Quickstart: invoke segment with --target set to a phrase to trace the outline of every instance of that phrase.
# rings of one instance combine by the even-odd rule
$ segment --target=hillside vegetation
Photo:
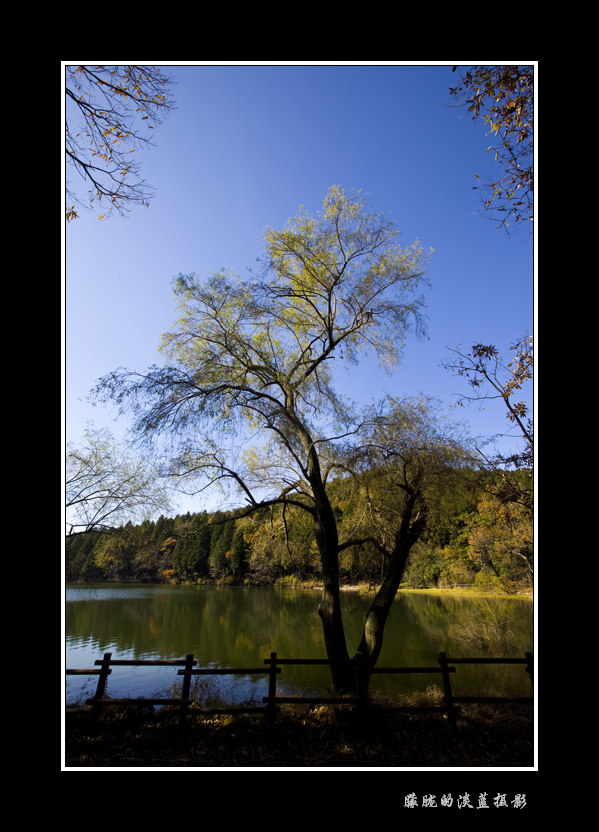
[[[129,524],[110,534],[94,532],[69,536],[66,540],[66,580],[75,581],[265,584],[319,582],[320,566],[310,519],[303,512],[260,509],[247,516],[243,509],[213,513],[203,511],[145,521],[140,525]],[[515,502],[504,502],[493,487],[483,492],[465,475],[462,486],[438,495],[425,532],[411,553],[402,584],[409,587],[472,586],[514,592],[532,587],[533,563],[533,534],[531,513]],[[341,584],[377,583],[381,572],[381,555],[370,542],[341,552]],[[370,507],[354,489],[345,489],[342,479],[331,485],[331,494],[341,536],[353,534],[358,523],[368,523]],[[513,473],[514,480],[522,475]]]

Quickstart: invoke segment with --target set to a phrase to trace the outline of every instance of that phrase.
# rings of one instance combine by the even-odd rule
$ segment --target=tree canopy
[[[140,374],[119,369],[102,380],[97,390],[138,413],[137,434],[151,438],[161,433],[178,442],[176,473],[207,474],[209,481],[226,478],[236,483],[250,503],[258,502],[253,489],[268,490],[269,499],[309,499],[311,471],[334,437],[356,430],[355,413],[334,390],[333,362],[355,362],[363,354],[376,355],[386,368],[396,366],[409,331],[422,332],[422,291],[429,254],[417,242],[406,248],[399,246],[399,231],[388,218],[368,210],[362,194],[347,195],[335,186],[325,198],[320,216],[314,220],[304,209],[283,231],[265,231],[266,255],[260,276],[247,280],[219,272],[203,282],[194,275],[180,275],[173,284],[180,315],[174,327],[163,336],[161,348],[169,363]],[[253,446],[231,460],[226,449],[238,435],[253,438]]]
[[[134,155],[139,148],[152,144],[152,131],[174,107],[171,91],[172,80],[161,73],[161,69],[152,66],[80,65],[65,67],[66,121],[66,168],[81,178],[88,194],[84,198],[72,182],[67,182],[66,196],[67,200],[66,217],[69,222],[78,216],[77,206],[97,207],[103,212],[99,217],[104,218],[114,211],[125,214],[131,204],[147,205],[154,190],[141,178],[141,163],[135,161]]]

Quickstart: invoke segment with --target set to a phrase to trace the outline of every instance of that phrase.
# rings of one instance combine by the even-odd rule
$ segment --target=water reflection
[[[308,658],[325,657],[320,619],[317,613],[319,594],[313,591],[265,588],[134,585],[80,585],[67,588],[65,611],[67,667],[89,667],[106,652],[112,652],[114,658],[150,658],[179,659],[191,652],[202,665],[225,667],[261,666],[273,649],[281,657]],[[437,665],[438,650],[445,649],[449,655],[522,655],[525,649],[532,649],[532,604],[529,600],[401,593],[395,601],[386,630],[379,666],[404,665]],[[153,695],[178,681],[173,669],[117,668],[110,677],[109,692],[115,696]],[[247,677],[236,683],[234,694],[229,677],[213,677],[198,683],[205,691],[240,701],[266,693],[266,682]],[[521,667],[485,668],[485,686],[499,693],[528,694],[531,686]],[[297,689],[322,690],[329,686],[328,670],[310,667],[285,668],[280,688],[293,692]],[[344,618],[350,651],[357,647],[369,599],[354,593],[343,593]],[[438,677],[418,676],[375,677],[374,689],[386,695],[395,695],[440,683]],[[462,665],[456,675],[456,691],[481,692],[480,668]],[[73,701],[81,696],[83,679],[68,677],[67,701]]]

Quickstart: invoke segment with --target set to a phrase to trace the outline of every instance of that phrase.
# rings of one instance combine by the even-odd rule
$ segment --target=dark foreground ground
[[[178,717],[163,711],[140,712],[138,708],[107,708],[100,716],[87,713],[67,713],[65,736],[65,768],[252,768],[291,768],[496,767],[530,767],[535,765],[532,708],[520,705],[487,706],[471,705],[461,711],[455,734],[451,735],[446,717],[441,714],[405,714],[372,708],[364,715],[348,707],[284,707],[269,726],[264,714],[211,715],[189,714],[181,724]]]

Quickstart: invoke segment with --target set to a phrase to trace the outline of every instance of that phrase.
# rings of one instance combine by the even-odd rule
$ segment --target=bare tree
[[[169,507],[167,492],[154,467],[146,461],[133,455],[128,447],[117,444],[109,430],[88,428],[85,433],[85,446],[78,448],[72,443],[67,443],[66,466],[66,522],[68,534],[96,531],[112,532],[124,523],[142,519],[154,511],[163,511]]]
[[[512,346],[513,358],[508,362],[493,345],[476,344],[469,352],[463,352],[459,347],[452,351],[457,357],[453,360],[445,362],[444,367],[458,376],[466,379],[473,391],[471,395],[463,394],[457,403],[463,406],[487,400],[498,400],[504,404],[508,424],[515,429],[515,435],[510,433],[520,445],[520,449],[507,454],[497,453],[491,457],[479,450],[479,455],[489,467],[500,475],[500,486],[494,488],[495,495],[504,502],[519,502],[531,513],[534,505],[533,484],[534,456],[534,423],[523,389],[532,381],[534,356],[532,336],[526,336]],[[522,476],[518,478],[510,477],[505,473],[511,469],[520,471]]]

